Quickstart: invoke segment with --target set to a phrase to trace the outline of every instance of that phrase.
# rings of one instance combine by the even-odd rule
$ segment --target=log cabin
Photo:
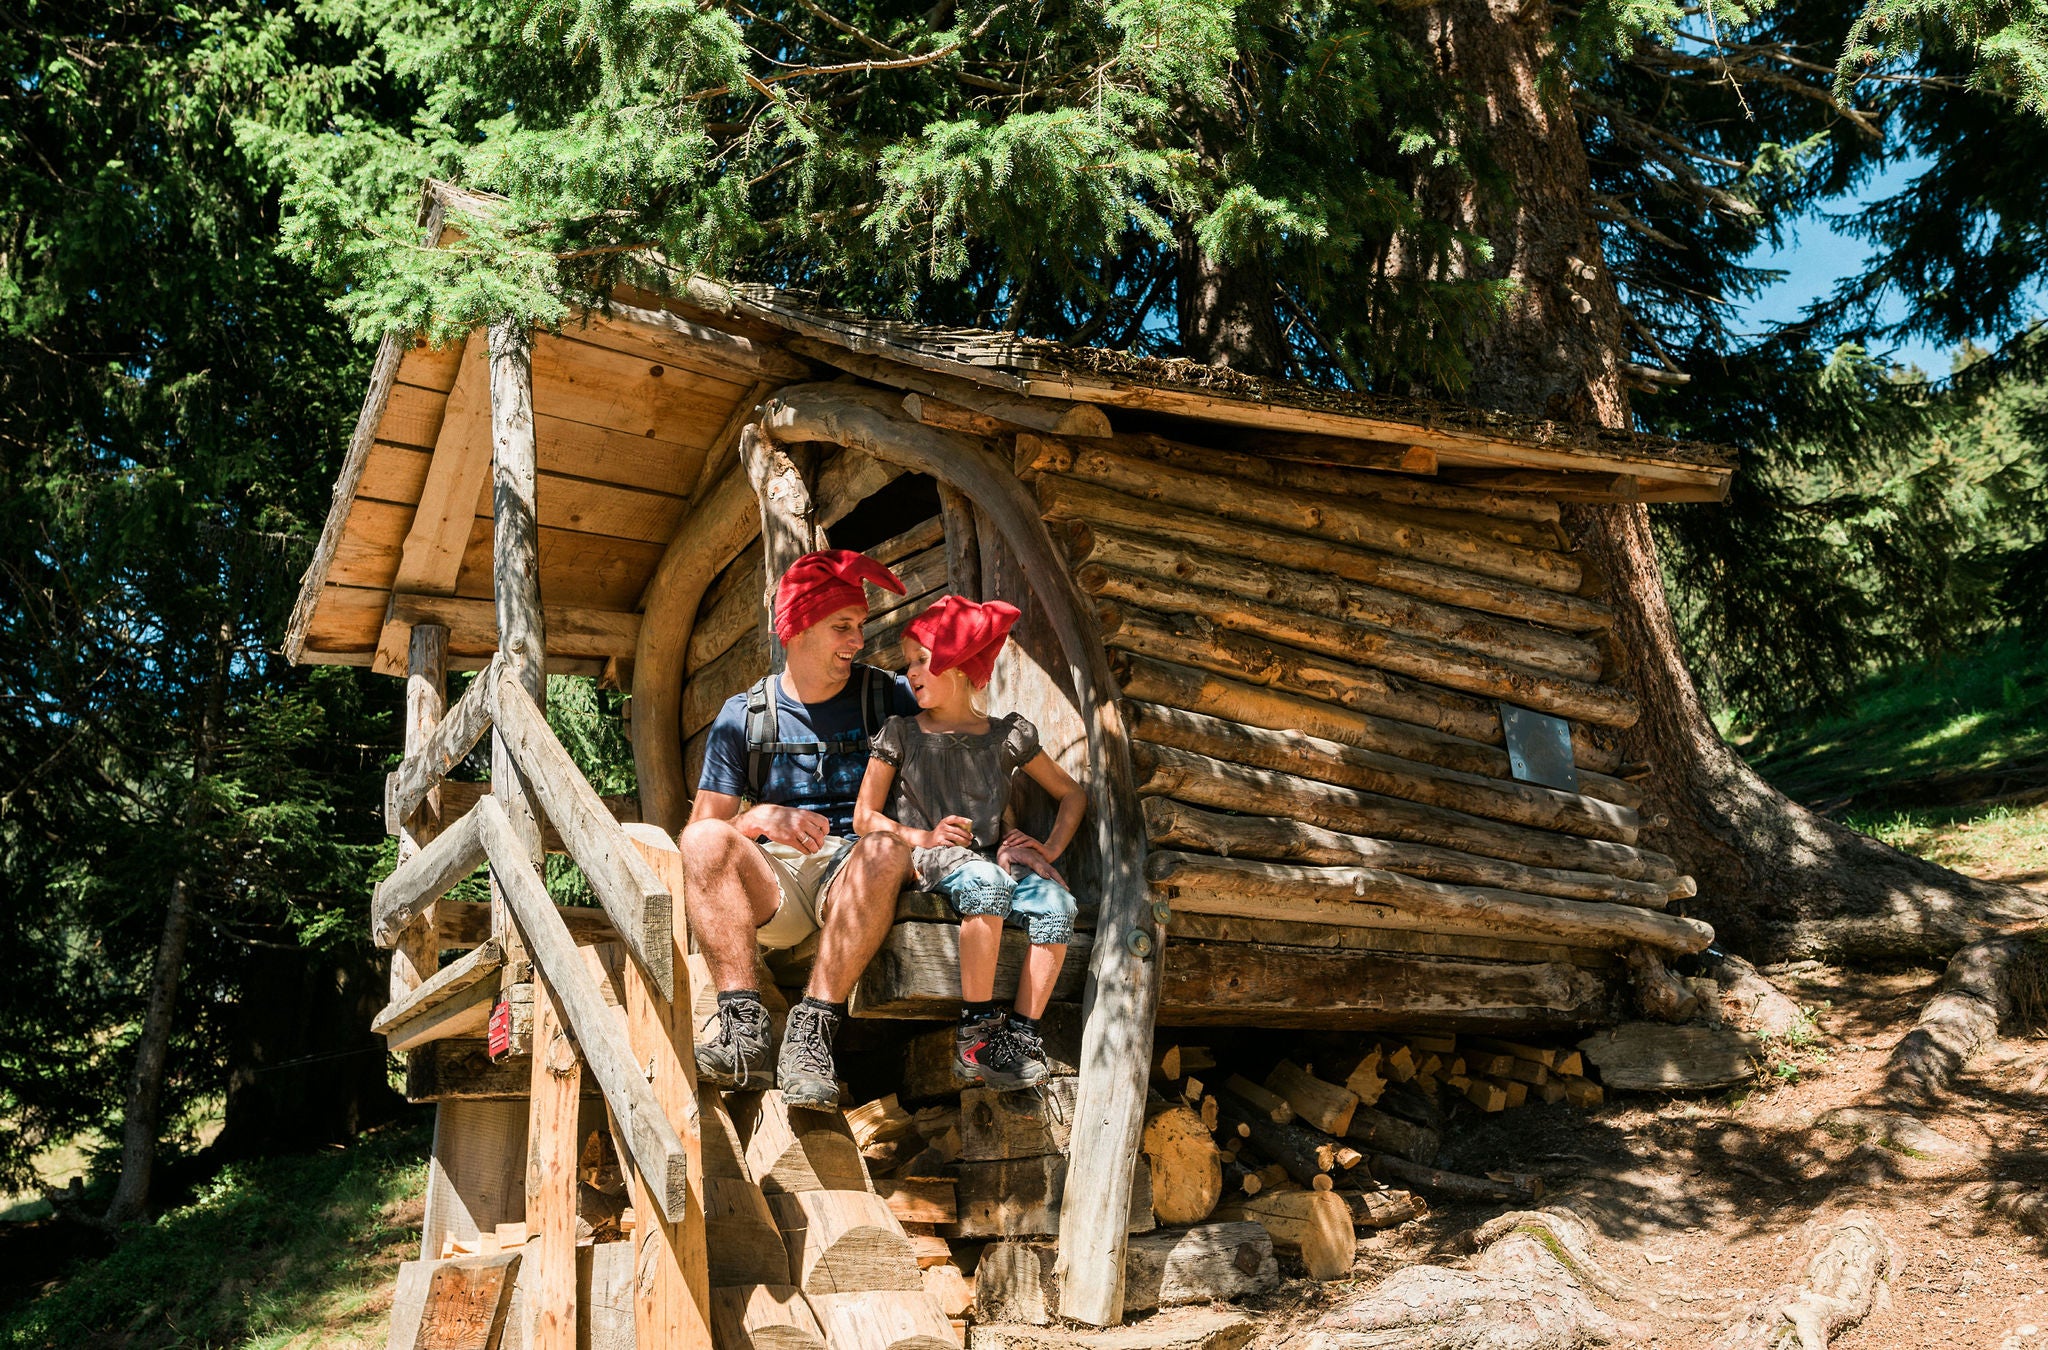
[[[401,1283],[400,1310],[460,1305],[496,1270],[494,1344],[938,1346],[958,1331],[925,1295],[900,1206],[866,1170],[855,1133],[782,1111],[773,1093],[697,1093],[690,1058],[694,980],[675,844],[713,714],[776,660],[764,604],[783,565],[812,546],[861,548],[903,576],[907,596],[873,595],[868,660],[896,666],[901,628],[940,593],[1008,599],[1026,611],[992,683],[991,706],[1025,712],[1092,802],[1068,872],[1087,909],[1056,998],[1075,1002],[1071,1117],[1053,1166],[1004,1168],[990,1185],[1047,1192],[977,1210],[994,1236],[1014,1209],[1057,1236],[1058,1314],[1101,1327],[1125,1313],[1127,1233],[1150,1222],[1141,1150],[1157,1027],[1286,1027],[1529,1036],[1609,1025],[1713,933],[1681,912],[1692,882],[1637,838],[1652,810],[1615,747],[1638,710],[1621,685],[1604,580],[1572,548],[1560,502],[1720,500],[1735,466],[1728,451],[1641,435],[1254,379],[1234,372],[981,331],[924,327],[834,312],[765,286],[692,279],[667,296],[623,291],[546,332],[501,323],[439,348],[398,334],[385,339],[285,643],[293,661],[363,665],[404,682],[405,753],[383,803],[400,861],[373,897],[373,934],[392,953],[391,1002],[375,1026],[407,1058],[410,1095],[439,1103],[421,1264]],[[932,897],[909,894],[851,1009],[907,1042],[957,1008],[956,931]],[[601,799],[544,717],[547,674],[592,677],[624,695],[638,793]],[[596,1144],[621,1175],[632,1224],[595,1234],[579,1204]],[[558,906],[541,880],[547,853],[566,853],[599,904]],[[429,245],[473,196],[431,183],[421,213]],[[489,903],[448,895],[486,866]],[[775,956],[777,979],[801,982],[802,948]],[[448,675],[478,672],[451,705]]]

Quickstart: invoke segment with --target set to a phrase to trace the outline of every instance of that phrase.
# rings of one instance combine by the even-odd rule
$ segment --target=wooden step
[[[493,978],[503,964],[503,949],[495,939],[490,938],[458,960],[442,969],[404,998],[391,1004],[372,1021],[372,1033],[386,1036],[388,1049],[400,1051],[443,1038],[475,1035],[486,1023],[499,986]]]
[[[960,1004],[958,925],[949,923],[912,922],[895,924],[856,985],[850,1003],[851,1015],[865,1018],[950,1018],[957,1015]],[[997,1000],[1013,999],[1028,942],[1023,931],[1005,928],[998,956],[994,995]],[[1069,945],[1064,965],[1050,997],[1070,1001],[1078,998],[1088,967],[1093,934],[1078,931]]]

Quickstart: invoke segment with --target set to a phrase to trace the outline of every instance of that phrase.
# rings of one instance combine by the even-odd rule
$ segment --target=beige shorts
[[[793,847],[773,841],[759,843],[777,878],[782,898],[774,915],[757,929],[757,944],[765,950],[779,950],[795,946],[822,927],[827,893],[831,883],[848,857],[855,842],[851,837],[831,836],[816,853],[806,854]]]

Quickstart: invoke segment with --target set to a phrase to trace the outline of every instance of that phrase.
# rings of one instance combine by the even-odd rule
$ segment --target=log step
[[[488,1017],[488,1008],[498,988],[492,978],[503,965],[503,948],[497,940],[489,939],[427,980],[402,999],[389,1005],[372,1021],[372,1033],[386,1036],[389,1050],[400,1051],[448,1037],[474,1034]]]

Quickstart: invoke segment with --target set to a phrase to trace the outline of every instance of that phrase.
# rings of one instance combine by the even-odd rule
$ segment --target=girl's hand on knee
[[[1023,868],[1064,887],[1066,883],[1064,878],[1046,855],[1040,841],[1020,830],[1012,830],[998,848],[997,865],[1007,868]]]

